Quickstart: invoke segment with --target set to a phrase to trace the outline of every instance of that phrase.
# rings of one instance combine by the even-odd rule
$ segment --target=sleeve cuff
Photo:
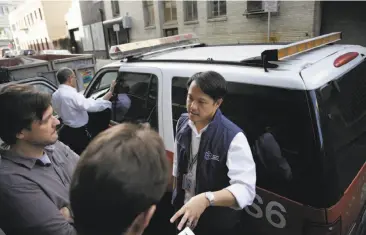
[[[252,200],[248,197],[250,196],[244,194],[248,194],[247,191],[248,190],[245,185],[239,184],[233,184],[229,186],[226,189],[232,193],[236,200],[236,206],[232,207],[231,208],[235,210],[241,210],[248,205],[252,204]]]

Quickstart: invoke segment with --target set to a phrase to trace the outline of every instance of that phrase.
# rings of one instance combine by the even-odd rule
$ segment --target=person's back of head
[[[143,125],[125,124],[120,124],[103,132],[96,137],[81,155],[81,159],[75,171],[71,185],[70,198],[76,229],[80,235],[120,235],[125,234],[134,235],[141,234],[147,226],[155,210],[155,205],[159,202],[167,188],[169,177],[169,168],[163,142],[158,133]]]
[[[69,85],[73,87],[77,86],[76,85],[76,78],[75,74],[72,69],[66,67],[62,67],[57,71],[56,76],[59,83],[60,84],[62,85],[63,84]]]

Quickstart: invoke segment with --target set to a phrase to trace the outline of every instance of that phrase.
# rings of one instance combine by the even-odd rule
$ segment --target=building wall
[[[105,20],[105,14],[104,5],[103,1],[80,1],[80,5],[82,21],[82,26],[81,31],[83,31],[83,39],[82,37],[83,51],[85,53],[90,53],[94,54],[98,58],[107,58],[105,48],[106,50],[104,39],[105,34],[103,30],[102,19]]]
[[[247,8],[247,1],[227,1],[227,16],[213,20],[208,19],[208,1],[197,1],[198,19],[196,22],[184,22],[183,1],[176,1],[177,7],[177,23],[172,25],[164,25],[163,6],[161,1],[154,1],[155,21],[155,27],[145,28],[142,1],[119,1],[121,16],[128,12],[132,19],[132,28],[130,33],[131,41],[137,41],[152,38],[163,37],[163,29],[177,26],[179,33],[195,32],[203,42],[212,44],[231,43],[260,42],[267,42],[267,36],[268,19],[266,14],[247,17],[243,15]],[[271,35],[273,40],[279,42],[288,42],[295,41],[311,37],[316,34],[314,26],[315,22],[319,18],[315,17],[317,7],[315,1],[279,1],[279,12],[271,17]],[[107,19],[112,19],[112,12],[111,1],[104,1]]]
[[[34,45],[38,43],[40,43],[41,39],[44,44],[44,47],[46,47],[46,38],[50,48],[52,48],[52,44],[49,36],[48,31],[45,20],[43,7],[41,1],[26,1],[20,5],[13,11],[9,15],[9,19],[10,25],[16,25],[14,30],[12,29],[14,39],[17,49],[29,49],[30,45]],[[29,24],[28,17],[32,12],[34,22]],[[38,19],[35,19],[34,13],[35,11]],[[39,12],[40,10],[43,17],[41,19]]]
[[[14,39],[17,49],[27,49],[32,48],[38,50],[47,49],[46,41],[48,45],[48,48],[53,49],[54,47],[52,41],[67,37],[67,29],[65,19],[65,15],[70,7],[71,5],[71,1],[56,1],[27,0],[17,6],[17,8],[9,14],[9,21],[10,25],[15,25],[15,30],[12,29]],[[32,14],[33,23],[30,16]],[[41,10],[41,16],[39,15]]]
[[[67,28],[65,20],[65,16],[70,8],[71,8],[72,2],[70,1],[61,1],[63,0],[55,1],[50,1],[44,0],[46,1],[42,1],[42,2],[44,13],[45,20],[49,34],[49,36],[51,40],[55,40],[68,37],[67,36]]]
[[[11,26],[8,18],[9,14],[15,7],[19,2],[19,1],[10,1],[8,2],[1,2],[0,5],[0,38],[2,41],[0,46],[8,46],[10,42],[11,42],[13,37],[12,38]]]

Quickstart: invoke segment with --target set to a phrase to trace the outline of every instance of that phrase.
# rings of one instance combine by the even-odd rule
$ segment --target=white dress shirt
[[[238,206],[232,208],[239,210],[247,206],[252,204],[256,194],[255,188],[256,186],[256,171],[254,162],[249,144],[244,134],[240,132],[233,138],[228,151],[226,164],[228,168],[228,177],[230,178],[229,185],[226,189],[230,191],[234,196],[237,202]],[[198,132],[194,124],[189,120],[188,124],[192,130],[192,140],[191,145],[192,153],[192,157],[196,155],[198,151],[202,133],[207,129],[207,126]],[[175,142],[173,166],[173,176],[177,177],[178,175],[177,146]],[[184,203],[188,202],[195,194],[195,188],[193,188],[189,191],[186,191]],[[192,168],[194,179],[196,178],[196,171],[197,161]],[[192,184],[195,185],[195,180]]]
[[[97,112],[105,110],[107,108],[111,108],[111,102],[107,100],[100,98],[96,100],[92,98],[86,98],[81,94],[77,92],[75,88],[67,85],[61,84],[56,92],[53,93],[52,98],[52,105],[54,110],[62,119],[64,124],[70,127],[74,128],[78,128],[83,126],[87,124],[89,120],[88,112]]]

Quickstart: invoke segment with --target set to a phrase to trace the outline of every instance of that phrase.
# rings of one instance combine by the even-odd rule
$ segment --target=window
[[[158,111],[157,107],[158,87],[158,80],[155,75],[144,73],[135,73],[125,72],[121,75],[125,83],[120,86],[117,85],[115,89],[120,92],[118,99],[112,101],[112,119],[117,122],[122,122],[126,121],[133,122],[149,122],[154,129],[158,130]],[[103,96],[113,80],[115,80],[117,76],[118,71],[109,71],[96,78],[92,85],[91,89],[88,92],[87,96],[90,96],[94,98],[98,98]]]
[[[37,21],[37,13],[38,12],[34,11],[34,16]]]
[[[45,38],[46,48],[49,49],[50,49],[49,46],[47,38]]]
[[[12,26],[12,30],[15,31],[16,29],[16,25],[14,23]]]
[[[163,2],[164,6],[164,22],[178,21],[177,20],[177,14],[176,1],[165,1]]]
[[[209,18],[212,18],[226,16],[227,12],[226,7],[226,1],[209,1],[208,4],[209,4],[208,8],[209,10],[208,14]]]
[[[335,182],[340,190],[342,195],[352,182],[363,165],[366,160],[366,155],[364,154],[366,150],[366,82],[364,78],[366,71],[366,63],[365,61],[337,80],[326,85],[316,91],[316,98],[319,109],[320,122],[322,133],[322,137],[324,141],[324,150],[326,158],[333,161],[326,164],[330,167],[335,165],[336,171],[336,176],[329,180]]]
[[[148,1],[143,1],[144,14],[145,20],[145,27],[152,26],[156,25],[155,24],[154,7],[154,2],[150,0]]]
[[[40,20],[44,19],[42,17],[42,13],[40,8],[38,9],[39,11]]]
[[[40,39],[41,40],[41,44],[42,50],[45,50],[44,46],[43,41],[44,40]]]
[[[45,84],[38,83],[36,84],[32,84],[33,87],[38,91],[47,93],[51,95],[53,94],[55,90]]]
[[[197,1],[193,1],[191,0],[189,1],[184,1],[184,5],[185,19],[183,20],[188,21],[194,21],[198,19],[197,6]]]
[[[119,16],[120,14],[119,1],[113,1],[115,0],[111,1],[112,7],[112,11],[113,17]]]
[[[3,16],[4,15],[4,11],[3,7],[0,7],[0,15]]]
[[[315,199],[307,195],[313,193],[315,172],[313,172],[315,145],[312,124],[309,112],[307,97],[305,91],[292,90],[239,83],[227,82],[229,94],[225,98],[221,110],[226,117],[241,128],[244,132],[252,149],[253,156],[257,166],[257,185],[262,188],[266,189],[307,205],[313,205]],[[187,92],[186,83],[188,78],[175,77],[172,81],[172,115],[174,130],[181,113],[186,112],[186,98]],[[280,151],[275,151],[271,148],[273,143]]]
[[[263,11],[263,5],[262,1],[247,1],[247,12],[258,12]]]
[[[164,32],[165,37],[174,36],[174,35],[178,35],[178,28],[172,28],[168,29],[165,29]]]
[[[5,14],[9,14],[9,9],[6,5],[4,8],[4,10]]]
[[[34,22],[33,15],[31,12],[30,16],[32,24],[33,26]]]

